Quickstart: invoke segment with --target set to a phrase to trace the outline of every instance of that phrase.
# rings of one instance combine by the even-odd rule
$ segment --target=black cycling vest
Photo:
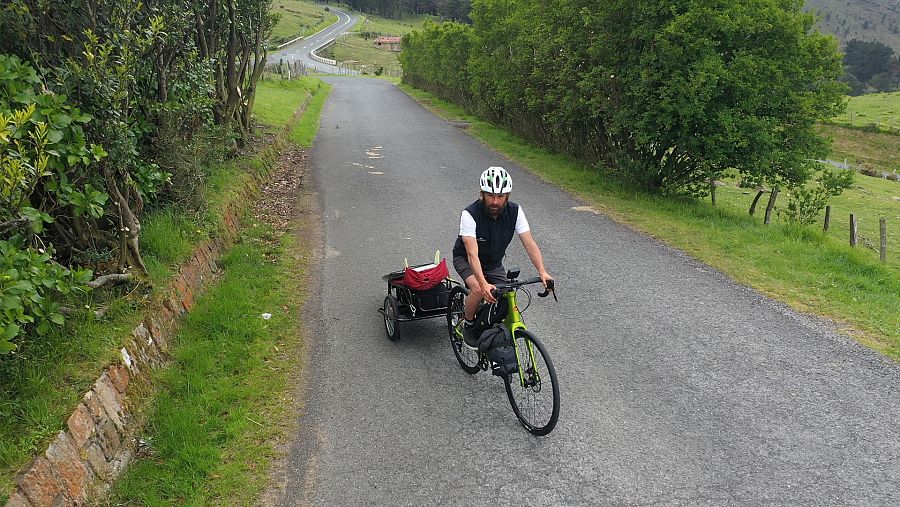
[[[489,270],[500,266],[507,248],[515,233],[515,227],[520,207],[515,203],[509,201],[496,219],[491,218],[480,199],[465,208],[473,218],[476,224],[476,239],[478,243],[478,256],[483,270]],[[461,237],[458,237],[453,249],[453,257],[468,255]]]

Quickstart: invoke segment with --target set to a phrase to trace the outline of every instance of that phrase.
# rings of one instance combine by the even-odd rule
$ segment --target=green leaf
[[[11,341],[6,341],[0,338],[0,355],[7,354],[13,351],[17,348],[15,344],[10,342]]]
[[[56,126],[61,127],[66,127],[71,124],[72,118],[65,114],[57,114],[52,116],[52,123]]]
[[[64,317],[62,314],[58,313],[54,313],[49,317],[52,322],[58,325],[62,325],[64,322]]]
[[[63,132],[55,129],[51,129],[48,134],[48,142],[51,144],[55,144],[63,139]]]
[[[4,327],[2,335],[0,335],[0,342],[6,341],[10,341],[14,338],[19,334],[20,330],[19,326],[13,323],[9,323]]]

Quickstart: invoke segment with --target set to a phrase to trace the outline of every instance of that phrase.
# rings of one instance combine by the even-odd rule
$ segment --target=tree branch
[[[103,275],[87,283],[87,285],[93,289],[99,288],[109,283],[121,283],[130,281],[135,277],[130,273],[121,274],[115,273],[117,274],[111,274]]]

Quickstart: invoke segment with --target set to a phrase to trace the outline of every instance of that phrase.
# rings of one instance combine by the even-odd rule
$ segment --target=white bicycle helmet
[[[480,180],[481,191],[495,194],[499,193],[503,194],[510,193],[512,188],[511,177],[504,168],[495,166],[489,168],[482,173]]]

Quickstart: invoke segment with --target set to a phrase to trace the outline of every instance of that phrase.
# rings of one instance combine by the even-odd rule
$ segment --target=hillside
[[[806,0],[805,9],[818,12],[820,16],[819,27],[823,32],[833,34],[841,41],[842,45],[851,39],[872,40],[878,41],[893,48],[896,54],[900,54],[900,0]]]

